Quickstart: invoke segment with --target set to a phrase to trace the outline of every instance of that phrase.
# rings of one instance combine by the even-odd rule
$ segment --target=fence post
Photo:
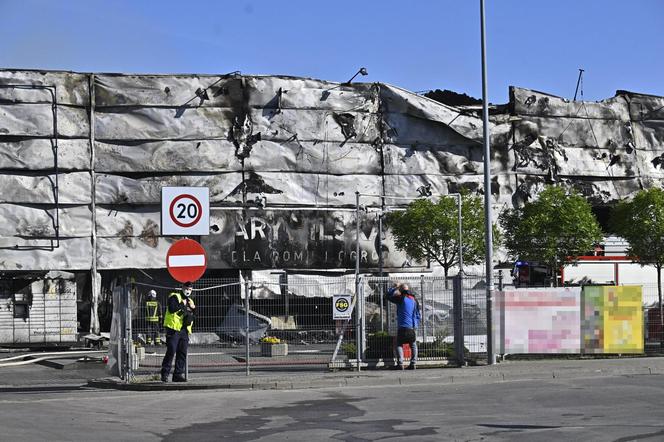
[[[380,313],[380,328],[381,332],[384,332],[384,299],[385,287],[385,283],[382,276],[382,271],[381,274],[381,280],[379,286],[379,291]]]
[[[249,300],[250,290],[253,291],[253,282],[245,279],[245,366],[246,376],[250,376],[249,345],[249,311],[250,305]],[[249,287],[250,282],[251,284],[251,290]]]
[[[357,372],[361,371],[362,347],[362,336],[361,317],[362,299],[360,291],[360,286],[359,277],[356,277],[355,293],[356,303],[355,308],[356,336],[356,354]]]
[[[360,289],[362,305],[361,312],[361,323],[362,339],[361,358],[363,359],[365,355],[367,344],[367,337],[366,314],[366,294],[364,289],[365,285],[363,284],[365,276],[360,279]]]
[[[454,326],[454,344],[457,362],[459,366],[463,366],[465,363],[464,346],[464,337],[463,304],[463,274],[461,272],[453,278],[453,308],[454,316],[453,320]]]
[[[126,303],[125,308],[125,321],[126,363],[126,374],[125,378],[126,384],[130,382],[132,375],[132,365],[134,361],[133,348],[132,323],[131,308],[131,293],[129,279],[125,277],[124,286],[124,302]]]
[[[113,294],[113,306],[114,310],[113,315],[114,317],[117,311],[119,315],[119,323],[117,327],[116,351],[118,374],[121,380],[125,380],[124,358],[123,353],[124,353],[126,322],[125,316],[126,312],[124,306],[124,295],[125,291],[124,286],[124,281],[119,285],[122,287],[121,292],[117,297]]]
[[[426,337],[427,333],[425,316],[426,306],[426,300],[424,288],[424,275],[420,275],[420,294],[422,301],[422,316],[423,320],[421,322],[422,329],[423,341],[426,342]]]

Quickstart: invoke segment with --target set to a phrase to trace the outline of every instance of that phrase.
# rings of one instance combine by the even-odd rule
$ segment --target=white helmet
[[[156,298],[157,294],[155,290],[154,291],[153,289],[149,291],[148,296],[151,298]]]

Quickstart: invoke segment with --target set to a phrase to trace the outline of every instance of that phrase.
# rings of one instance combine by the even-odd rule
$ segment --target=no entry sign
[[[205,187],[162,187],[162,207],[161,211],[162,231],[162,235],[209,235],[209,189]]]
[[[199,279],[205,271],[207,266],[207,257],[204,249],[198,242],[188,239],[183,239],[174,243],[168,250],[166,259],[167,263],[167,268],[171,276],[176,280],[180,282],[195,281]]]

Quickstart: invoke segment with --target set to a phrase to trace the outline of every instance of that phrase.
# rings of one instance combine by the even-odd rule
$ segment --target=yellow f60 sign
[[[337,320],[344,319],[350,319],[352,316],[352,295],[345,295],[334,295],[332,300],[333,304],[333,319]]]

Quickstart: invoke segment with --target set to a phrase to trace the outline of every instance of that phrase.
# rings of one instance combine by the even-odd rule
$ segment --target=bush
[[[432,342],[428,342],[418,343],[418,357],[426,358],[428,357],[435,358],[446,357],[450,359],[456,359],[456,354],[453,343],[449,343],[438,340]]]
[[[340,348],[349,358],[355,358],[357,355],[357,349],[355,344],[353,343],[343,343]]]

